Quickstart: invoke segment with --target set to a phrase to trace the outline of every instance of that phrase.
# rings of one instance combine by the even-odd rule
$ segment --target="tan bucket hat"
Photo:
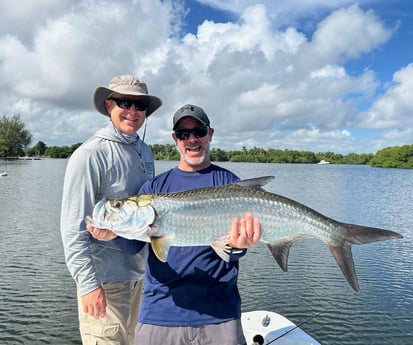
[[[108,87],[101,86],[96,88],[93,95],[93,102],[96,109],[103,115],[110,116],[104,104],[105,100],[109,98],[111,94],[118,93],[123,95],[138,96],[144,96],[149,102],[148,107],[146,111],[146,118],[150,115],[157,109],[162,105],[162,100],[155,96],[149,95],[146,83],[131,75],[122,75],[113,78],[110,82]]]

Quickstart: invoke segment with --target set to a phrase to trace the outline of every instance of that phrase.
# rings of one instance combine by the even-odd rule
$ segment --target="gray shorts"
[[[162,326],[138,323],[136,328],[135,339],[135,345],[142,345],[146,344],[155,345],[205,345],[209,344],[224,345],[246,345],[246,341],[242,329],[241,321],[239,319],[217,324],[212,324],[197,326]]]

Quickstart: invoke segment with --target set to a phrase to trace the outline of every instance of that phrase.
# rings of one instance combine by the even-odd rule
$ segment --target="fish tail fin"
[[[339,223],[345,227],[347,232],[346,237],[347,241],[353,244],[362,244],[391,239],[399,239],[404,237],[396,232],[379,228],[362,226],[351,224],[343,223]]]
[[[330,250],[340,268],[349,284],[355,291],[359,291],[359,287],[354,264],[351,248],[351,244],[362,244],[391,239],[403,238],[403,236],[396,232],[378,228],[368,227],[350,224],[336,222],[345,229],[345,234],[343,244],[340,246],[335,246],[328,244]],[[273,243],[266,243],[266,244],[275,260],[283,271],[287,271],[288,267],[288,258],[291,246],[299,237],[286,239]]]
[[[346,279],[350,285],[355,291],[359,290],[358,280],[356,275],[354,263],[351,250],[351,244],[346,242],[345,242],[343,246],[339,247],[332,246],[330,245],[328,246],[336,261],[344,275]]]
[[[359,291],[359,288],[353,259],[351,249],[351,244],[362,244],[385,240],[401,238],[404,237],[398,233],[393,231],[370,227],[361,226],[352,224],[339,223],[346,228],[346,234],[344,243],[342,246],[338,247],[330,245],[328,246],[330,250],[348,282],[355,291]]]

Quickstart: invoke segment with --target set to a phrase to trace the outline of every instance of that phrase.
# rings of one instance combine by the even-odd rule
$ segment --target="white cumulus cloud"
[[[3,22],[0,26],[0,100],[5,114],[19,113],[34,137],[34,144],[40,139],[48,145],[71,145],[85,140],[108,120],[93,109],[91,99],[94,87],[107,84],[114,75],[133,74],[145,79],[150,92],[161,97],[164,104],[148,121],[147,142],[152,143],[172,143],[170,134],[172,115],[178,107],[186,103],[193,103],[205,108],[216,130],[213,144],[224,149],[235,149],[245,145],[267,148],[274,147],[305,149],[316,151],[331,147],[341,151],[366,152],[385,142],[398,143],[397,135],[388,133],[405,133],[406,123],[411,123],[412,65],[401,66],[386,89],[382,93],[383,84],[371,68],[355,73],[347,68],[347,64],[379,49],[393,37],[396,28],[389,26],[375,13],[343,0],[332,8],[330,2],[292,1],[303,5],[297,18],[289,18],[289,25],[279,25],[275,17],[287,12],[289,1],[234,1],[226,2],[233,13],[239,14],[238,19],[230,22],[203,21],[192,33],[185,33],[183,22],[191,13],[184,2],[151,0],[113,2],[108,0],[45,1],[25,1],[27,11],[18,11],[17,2],[11,4],[11,10],[3,13]],[[311,35],[294,25],[295,21],[312,15],[320,7],[327,13],[314,24]],[[353,130],[380,129],[383,135],[369,146],[358,139]],[[221,2],[208,1],[210,5],[222,8]],[[12,26],[13,21],[26,24]]]

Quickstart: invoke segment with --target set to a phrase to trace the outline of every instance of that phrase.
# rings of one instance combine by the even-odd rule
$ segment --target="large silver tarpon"
[[[220,257],[225,260],[229,259],[227,244],[233,216],[243,217],[246,212],[250,212],[261,221],[261,239],[268,247],[281,268],[286,272],[289,252],[292,243],[301,237],[314,237],[323,241],[331,251],[348,282],[355,291],[359,289],[351,249],[351,244],[361,244],[390,239],[403,238],[400,234],[389,230],[339,222],[323,215],[312,209],[291,199],[266,191],[260,188],[274,178],[269,176],[241,181],[225,186],[195,189],[182,192],[158,194],[144,194],[130,197],[123,200],[102,200],[95,205],[93,216],[87,220],[97,227],[109,229],[121,237],[151,242],[154,251],[160,260],[166,262],[169,246],[190,246],[211,245]]]

